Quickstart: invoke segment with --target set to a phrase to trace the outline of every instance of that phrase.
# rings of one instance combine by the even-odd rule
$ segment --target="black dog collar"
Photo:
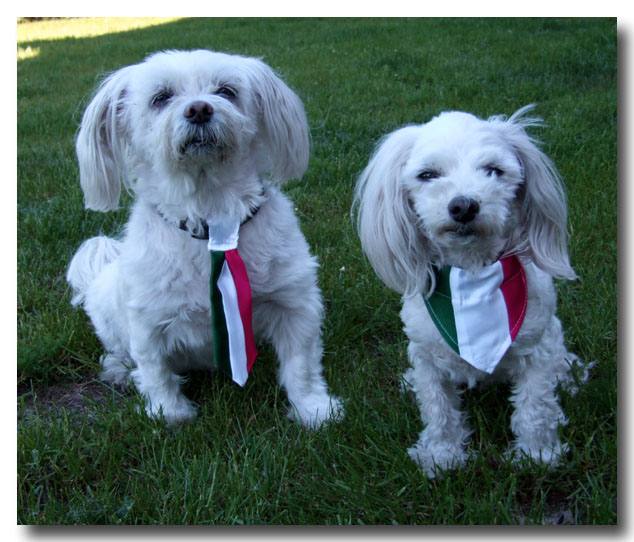
[[[190,234],[194,238],[200,240],[209,240],[209,227],[206,221],[201,218],[194,222],[191,221],[187,218],[180,220],[176,223],[175,223],[167,217],[156,207],[156,212],[168,223],[176,225],[180,229]],[[250,209],[250,213],[240,224],[241,227],[250,221],[258,212],[261,206],[259,204],[256,208]]]
[[[193,238],[201,240],[209,240],[209,227],[207,222],[201,218],[191,226],[187,223],[190,221],[186,218],[179,221],[178,226],[181,230],[188,232]],[[260,205],[254,209],[250,210],[250,214],[242,221],[240,225],[241,227],[247,223],[256,215],[260,208]],[[166,218],[159,212],[164,219]]]

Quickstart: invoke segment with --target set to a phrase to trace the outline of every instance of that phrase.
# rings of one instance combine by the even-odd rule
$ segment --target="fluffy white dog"
[[[104,212],[117,208],[122,180],[136,198],[122,239],[117,240],[102,236],[85,241],[72,259],[66,276],[74,291],[73,305],[83,304],[105,348],[102,377],[113,384],[125,384],[131,379],[145,399],[149,416],[163,416],[169,424],[194,418],[197,408],[181,393],[181,372],[212,367],[210,312],[210,259],[206,241],[198,239],[208,222],[222,215],[241,222],[238,248],[246,266],[253,294],[253,327],[256,335],[271,342],[279,359],[279,381],[292,405],[288,415],[311,429],[344,413],[339,399],[330,395],[322,373],[321,325],[324,311],[316,274],[317,265],[301,232],[291,202],[277,187],[286,180],[303,175],[309,160],[309,133],[302,102],[267,65],[256,59],[201,50],[160,52],[150,56],[143,62],[117,70],[104,80],[85,111],[76,144],[86,208]]]
[[[425,427],[409,454],[431,478],[438,470],[461,466],[468,458],[465,448],[470,432],[460,405],[458,384],[473,386],[479,381],[502,378],[511,380],[514,411],[510,424],[516,438],[510,452],[514,458],[528,457],[554,465],[567,448],[559,439],[557,426],[567,422],[555,394],[558,382],[574,390],[572,367],[583,365],[565,346],[560,322],[556,315],[556,296],[552,277],[574,279],[567,252],[567,213],[564,189],[554,166],[524,129],[541,121],[524,115],[532,106],[526,106],[507,119],[498,115],[485,121],[464,112],[444,112],[425,124],[402,127],[383,139],[357,183],[354,205],[358,207],[358,231],[365,254],[384,283],[404,296],[401,317],[409,340],[408,355],[411,365],[403,380],[415,393]],[[431,294],[441,287],[447,288],[444,299],[454,301],[453,325],[461,335],[453,344],[442,336],[447,330],[434,321],[436,307]],[[519,299],[515,312],[515,327],[504,321],[514,311],[504,306],[500,277],[493,276],[504,267],[498,262],[512,262]],[[486,343],[499,332],[506,337]],[[448,270],[442,286],[440,269]],[[502,313],[502,326],[494,324]],[[471,363],[464,359],[468,350]],[[587,366],[581,378],[587,377]]]

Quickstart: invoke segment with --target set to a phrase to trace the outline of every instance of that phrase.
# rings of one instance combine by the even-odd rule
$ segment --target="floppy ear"
[[[256,59],[249,59],[249,73],[252,88],[254,89],[259,110],[258,129],[266,157],[265,163],[261,165],[261,173],[268,174],[273,181],[281,183],[289,179],[301,177],[307,168],[309,157],[309,129],[303,105],[299,98],[266,64]]]
[[[380,142],[373,156],[357,181],[352,209],[357,211],[357,229],[363,249],[373,268],[386,285],[401,294],[410,295],[418,292],[425,294],[433,287],[433,272],[428,252],[423,245],[423,234],[417,226],[418,218],[412,208],[402,181],[402,172],[420,128],[416,126],[408,126],[391,133]]]
[[[524,115],[535,107],[529,104],[516,112],[505,122],[501,123],[507,139],[512,145],[523,168],[524,184],[522,207],[522,221],[525,226],[530,253],[536,265],[554,277],[573,279],[577,276],[570,265],[567,245],[568,241],[567,222],[567,202],[563,183],[553,163],[539,148],[536,141],[527,134],[526,127],[543,125],[541,119]]]
[[[123,153],[123,124],[125,89],[130,67],[120,69],[107,77],[100,85],[84,113],[76,141],[76,149],[80,172],[80,181],[84,196],[85,208],[100,211],[109,211],[117,208],[121,189],[121,179],[124,174]]]

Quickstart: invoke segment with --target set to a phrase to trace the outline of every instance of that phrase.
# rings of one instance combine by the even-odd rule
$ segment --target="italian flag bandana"
[[[430,316],[445,341],[460,357],[476,368],[487,373],[492,373],[514,340],[524,320],[527,304],[527,290],[525,272],[517,257],[510,256],[475,271],[469,271],[455,267],[444,267],[436,270],[436,289],[425,301]]]
[[[214,363],[218,369],[231,376],[232,380],[240,386],[244,386],[257,356],[252,326],[252,307],[251,290],[245,266],[237,249],[239,221],[223,220],[219,222],[209,222],[209,238],[208,247],[211,257],[210,291],[213,351]]]

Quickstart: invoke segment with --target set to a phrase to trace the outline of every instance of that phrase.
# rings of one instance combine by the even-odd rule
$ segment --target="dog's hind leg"
[[[588,362],[583,360],[573,353],[564,348],[565,353],[559,356],[555,363],[555,369],[560,386],[564,391],[573,396],[577,394],[582,386],[589,380],[592,369],[597,365],[595,361]],[[558,318],[554,317],[552,325],[555,333],[559,338],[560,343],[564,342],[563,332],[561,324]]]
[[[100,375],[101,380],[116,386],[127,387],[131,382],[131,371],[134,367],[134,363],[127,356],[113,353],[109,353],[102,355],[100,361],[102,368]]]

